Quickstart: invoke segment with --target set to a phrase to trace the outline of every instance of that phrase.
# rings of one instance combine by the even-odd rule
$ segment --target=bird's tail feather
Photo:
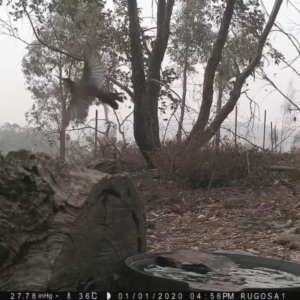
[[[116,101],[123,103],[123,99],[121,96],[122,93],[116,93],[106,92],[100,91],[97,96],[99,100],[106,104],[107,104],[113,108],[113,109],[117,110],[119,107],[118,103]]]

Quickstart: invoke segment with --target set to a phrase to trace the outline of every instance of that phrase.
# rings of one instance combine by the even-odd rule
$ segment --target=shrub
[[[286,156],[289,154],[274,154],[268,151],[263,151],[256,147],[246,149],[240,145],[236,146],[228,141],[225,140],[217,153],[211,143],[200,148],[195,144],[191,145],[179,144],[173,141],[169,141],[163,145],[162,149],[156,154],[154,160],[162,175],[166,178],[174,180],[186,187],[193,188],[226,187],[230,186],[251,185],[269,185],[273,183],[275,179],[281,176],[286,176],[290,171],[280,174],[270,170],[270,166],[281,164],[286,166]],[[293,177],[296,171],[292,171]]]

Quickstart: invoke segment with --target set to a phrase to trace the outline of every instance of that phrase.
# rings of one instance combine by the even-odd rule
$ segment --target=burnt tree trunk
[[[125,173],[111,175],[83,167],[73,166],[59,160],[55,160],[45,154],[33,154],[25,150],[21,150],[17,152],[11,152],[0,161],[0,291],[71,291],[112,290],[115,278],[122,273],[124,260],[131,255],[146,252],[146,230],[144,209],[131,177]]]
[[[163,61],[169,38],[170,22],[173,8],[175,0],[158,0],[157,11],[157,27],[156,38],[153,42],[152,52],[149,50],[148,72],[146,73],[144,66],[145,65],[142,45],[141,30],[138,13],[137,0],[128,0],[129,30],[131,49],[132,80],[134,92],[134,137],[139,148],[147,163],[148,167],[153,168],[155,167],[153,162],[151,156],[157,149],[161,147],[159,135],[158,106],[158,101],[161,87],[160,82],[160,73],[162,61]]]
[[[60,159],[64,161],[65,160],[66,144],[66,132],[64,128],[63,129],[63,125],[59,134],[60,146]]]

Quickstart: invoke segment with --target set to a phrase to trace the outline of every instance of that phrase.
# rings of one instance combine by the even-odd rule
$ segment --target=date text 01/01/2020
[[[12,300],[37,300],[41,299],[56,300],[64,299],[69,300],[99,300],[97,299],[118,300],[159,300],[217,300],[261,300],[279,300],[300,299],[300,293],[294,292],[285,293],[283,292],[271,292],[266,292],[181,292],[133,292],[125,293],[93,292],[59,292],[55,293],[43,292],[30,292],[0,293],[1,300],[7,299]]]
[[[296,293],[272,292],[181,292],[162,292],[140,293],[112,293],[110,300],[159,300],[287,300],[291,299],[300,300],[300,293]],[[290,295],[287,298],[286,295]]]

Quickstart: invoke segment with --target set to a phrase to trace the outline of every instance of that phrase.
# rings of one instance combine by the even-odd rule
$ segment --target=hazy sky
[[[25,119],[24,114],[32,105],[31,94],[25,89],[24,84],[25,81],[21,69],[21,62],[23,57],[26,53],[25,44],[20,41],[8,36],[0,35],[0,58],[0,77],[1,94],[0,124],[7,122],[25,125]],[[281,118],[281,106],[283,102],[283,97],[277,92],[270,93],[274,90],[270,87],[266,87],[265,83],[259,80],[254,83],[250,80],[249,93],[259,105],[260,109],[260,119],[263,120],[263,111],[267,109],[267,119],[268,123],[272,121],[280,126]],[[296,90],[300,80],[289,68],[283,69],[283,63],[280,67],[270,66],[266,68],[266,72],[282,91],[286,93],[289,82],[292,79]],[[277,21],[285,28],[295,28],[300,16],[291,5],[286,5],[286,1],[284,1]],[[273,33],[272,38],[275,47],[285,55],[288,61],[296,56],[296,52],[291,45],[290,41],[286,37],[279,33]],[[249,100],[244,96],[242,96],[239,103],[239,121],[244,122],[249,118]],[[29,42],[33,39],[33,34],[26,19],[18,24],[20,35],[23,39]],[[151,1],[138,1],[140,6],[144,9],[143,16],[152,16]],[[0,6],[0,18],[7,19],[6,8]],[[274,1],[266,0],[265,5],[270,13]],[[125,116],[131,111],[124,106],[121,110],[121,114]],[[95,107],[92,107],[89,116],[93,119]],[[297,60],[293,65],[295,69],[299,69],[299,63]],[[192,106],[197,109],[199,104],[189,101]],[[201,82],[203,71],[201,67],[199,77]],[[298,30],[292,33],[298,37]],[[133,126],[129,122],[128,126]],[[177,87],[179,92],[181,88]],[[98,107],[100,111],[103,109]],[[154,10],[154,17],[156,13]]]

